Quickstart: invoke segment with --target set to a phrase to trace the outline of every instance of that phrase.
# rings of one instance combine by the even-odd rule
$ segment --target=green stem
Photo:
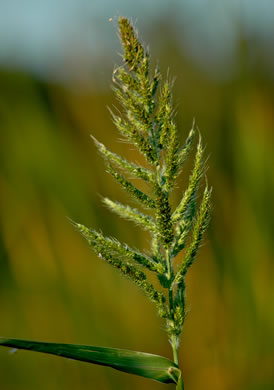
[[[169,310],[172,320],[174,320],[174,311],[173,292],[173,286],[174,286],[172,282],[173,275],[173,271],[171,262],[171,258],[170,251],[166,249],[166,257],[167,275],[167,279],[170,281],[168,289],[169,305]],[[173,359],[175,363],[178,367],[179,366],[179,362],[178,351],[179,346],[178,337],[175,335],[171,335],[170,341],[171,343],[173,354]],[[176,390],[184,390],[184,383],[182,377],[180,369],[179,371],[179,377],[176,386]]]
[[[184,383],[181,375],[181,373],[177,383],[176,388],[176,390],[184,390]]]
[[[173,353],[173,359],[176,364],[179,365],[178,352],[178,341],[176,336],[174,335],[172,335],[171,338],[171,342]]]
[[[171,337],[171,343],[173,352],[173,356],[174,362],[178,365],[179,365],[178,352],[178,340],[176,336],[174,335],[172,336]],[[184,390],[184,383],[182,378],[182,374],[180,369],[178,369],[179,376],[178,374],[177,376],[176,381],[176,390]]]

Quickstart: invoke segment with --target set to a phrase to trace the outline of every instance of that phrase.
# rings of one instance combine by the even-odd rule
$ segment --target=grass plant
[[[163,80],[158,68],[151,69],[149,53],[140,42],[136,30],[127,18],[120,17],[118,21],[120,38],[123,49],[123,64],[115,69],[113,75],[114,92],[121,106],[121,112],[111,112],[114,124],[125,141],[134,145],[143,157],[144,162],[142,166],[127,160],[112,152],[98,140],[92,137],[99,152],[105,161],[108,173],[112,176],[140,207],[136,208],[107,198],[102,201],[113,212],[124,218],[133,222],[151,235],[151,247],[148,253],[138,250],[83,225],[72,221],[73,225],[82,235],[100,259],[108,263],[138,286],[147,297],[154,303],[159,316],[165,321],[167,335],[173,351],[173,361],[160,356],[139,352],[100,347],[65,344],[60,344],[0,338],[0,344],[4,346],[48,353],[108,366],[165,383],[175,383],[177,390],[182,390],[184,386],[179,363],[178,352],[181,334],[186,314],[185,281],[186,274],[196,257],[209,222],[211,190],[205,182],[200,202],[198,202],[199,189],[206,170],[206,160],[201,140],[194,123],[183,145],[179,143],[172,99],[172,81]],[[193,167],[187,186],[178,205],[173,209],[170,200],[170,196],[178,180],[185,161],[195,144],[196,134],[198,138]],[[150,190],[145,192],[136,186],[132,178],[145,182]],[[151,273],[157,274],[160,288],[156,288],[150,280]],[[175,258],[179,260],[179,265],[175,266]]]

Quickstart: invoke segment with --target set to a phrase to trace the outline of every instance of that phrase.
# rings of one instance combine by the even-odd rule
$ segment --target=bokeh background
[[[155,314],[154,308],[138,289],[93,255],[82,238],[72,229],[67,216],[137,247],[147,247],[147,237],[135,227],[111,214],[102,206],[100,194],[126,203],[128,198],[107,174],[89,135],[93,134],[111,149],[130,159],[133,151],[120,140],[106,107],[115,104],[111,87],[112,69],[122,61],[118,54],[121,50],[116,32],[116,22],[119,15],[130,17],[137,24],[142,40],[149,45],[153,63],[159,62],[162,74],[175,76],[174,97],[181,140],[185,138],[195,117],[210,156],[208,178],[214,189],[214,205],[212,221],[203,247],[187,278],[188,317],[184,329],[180,354],[186,389],[191,390],[269,390],[274,388],[274,275],[273,248],[274,212],[273,138],[274,66],[274,4],[272,0],[168,0],[141,0],[134,2],[119,0],[46,0],[0,0],[0,336],[97,345],[145,351],[171,357],[163,323]],[[103,390],[172,388],[172,385],[164,385],[102,367],[24,351],[12,355],[4,347],[0,351],[0,390],[94,389]],[[179,186],[177,197],[181,194],[184,186]]]

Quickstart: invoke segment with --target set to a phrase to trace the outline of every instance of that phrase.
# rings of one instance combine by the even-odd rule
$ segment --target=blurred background
[[[120,141],[107,108],[115,103],[111,87],[111,79],[114,66],[121,63],[119,40],[116,33],[116,22],[119,15],[130,17],[138,27],[142,41],[149,45],[153,64],[159,63],[162,74],[175,76],[174,97],[181,140],[186,138],[194,116],[210,155],[208,178],[214,189],[214,206],[212,220],[204,245],[187,278],[188,317],[184,328],[180,356],[187,390],[269,390],[274,388],[274,270],[273,253],[274,207],[273,143],[274,133],[273,107],[274,97],[274,2],[270,0],[168,0],[140,0],[136,2],[121,0],[46,0],[0,0],[0,336],[105,346],[144,351],[173,357],[164,330],[164,323],[157,317],[153,306],[136,287],[94,256],[78,233],[70,226],[67,216],[139,248],[148,246],[148,237],[131,224],[108,212],[101,204],[101,194],[126,203],[129,199],[107,174],[89,135],[92,134],[116,152],[132,160],[132,149]],[[0,390],[118,389],[155,389],[174,388],[106,368],[30,352],[20,351],[13,355],[5,348],[0,348]],[[183,185],[191,168],[190,162],[182,179]],[[184,185],[177,187],[177,200],[183,191]]]

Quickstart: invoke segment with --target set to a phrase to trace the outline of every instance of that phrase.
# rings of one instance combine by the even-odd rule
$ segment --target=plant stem
[[[172,320],[173,318],[174,313],[173,302],[173,290],[171,282],[172,278],[172,271],[171,259],[170,255],[169,250],[166,250],[166,255],[167,273],[167,277],[170,282],[169,288],[168,289],[169,305],[169,309]],[[173,352],[173,355],[174,361],[178,366],[178,339],[176,335],[172,335],[170,340]]]
[[[173,352],[173,359],[176,364],[179,365],[178,352],[178,340],[176,335],[172,335],[171,338],[171,344]]]
[[[184,390],[184,383],[182,377],[183,376],[180,376],[176,386],[176,390]]]
[[[174,362],[178,365],[179,365],[178,356],[178,346],[179,348],[178,338],[176,335],[172,335],[170,340],[171,342],[173,352],[173,356]],[[176,379],[176,390],[184,390],[184,384],[181,371],[179,368],[178,371],[179,374]]]

